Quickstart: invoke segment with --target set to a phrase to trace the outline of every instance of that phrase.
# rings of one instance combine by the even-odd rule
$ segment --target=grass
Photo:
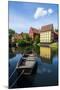
[[[49,45],[51,46],[49,47],[54,48],[58,48],[58,43],[56,42]]]
[[[52,48],[54,54],[58,53],[58,44],[59,43],[55,42],[51,44],[50,43],[50,47]]]

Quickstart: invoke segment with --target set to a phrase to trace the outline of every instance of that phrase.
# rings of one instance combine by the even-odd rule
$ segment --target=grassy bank
[[[50,43],[50,47],[52,48],[54,54],[58,53],[58,43],[56,42],[51,44]]]
[[[58,43],[56,42],[49,45],[51,46],[49,47],[57,49],[58,47]]]

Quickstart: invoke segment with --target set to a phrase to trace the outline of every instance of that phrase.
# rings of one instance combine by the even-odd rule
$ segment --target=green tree
[[[27,44],[26,43],[24,40],[17,40],[17,42],[19,46],[23,46]]]
[[[11,29],[9,29],[9,44],[12,44],[12,37],[15,33],[15,31]],[[14,43],[15,45],[15,42]]]
[[[58,32],[58,29],[55,29],[56,32]]]
[[[15,31],[11,29],[9,29],[9,36],[15,34]]]
[[[26,35],[26,39],[27,41],[31,40],[31,39],[27,33]]]
[[[37,35],[36,34],[34,42],[37,44],[40,43],[40,37],[41,36]]]
[[[29,42],[33,40],[30,38],[28,33],[22,33],[23,38],[25,41],[29,41]]]

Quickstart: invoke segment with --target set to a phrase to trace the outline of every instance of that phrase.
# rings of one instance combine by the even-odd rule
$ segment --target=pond
[[[24,47],[19,47],[17,48],[13,47],[9,49],[9,88],[19,88],[30,87],[34,87],[49,86],[53,86],[58,85],[58,54],[56,49],[56,51],[52,48],[48,46],[39,46],[41,47],[37,46],[28,46]],[[20,74],[19,76],[16,70],[16,66],[17,62],[21,59],[22,55],[28,51],[31,50],[32,50],[36,53],[37,57],[36,59],[37,63],[37,68],[35,74],[32,75],[26,78],[24,78],[23,74],[20,78]]]

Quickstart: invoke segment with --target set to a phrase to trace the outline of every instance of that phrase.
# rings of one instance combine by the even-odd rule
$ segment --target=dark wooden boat
[[[27,54],[29,55],[24,55],[22,58],[22,62],[18,62],[16,68],[18,71],[24,71],[24,73],[22,74],[27,75],[31,75],[37,63],[36,60],[36,56],[35,58],[34,54]]]

